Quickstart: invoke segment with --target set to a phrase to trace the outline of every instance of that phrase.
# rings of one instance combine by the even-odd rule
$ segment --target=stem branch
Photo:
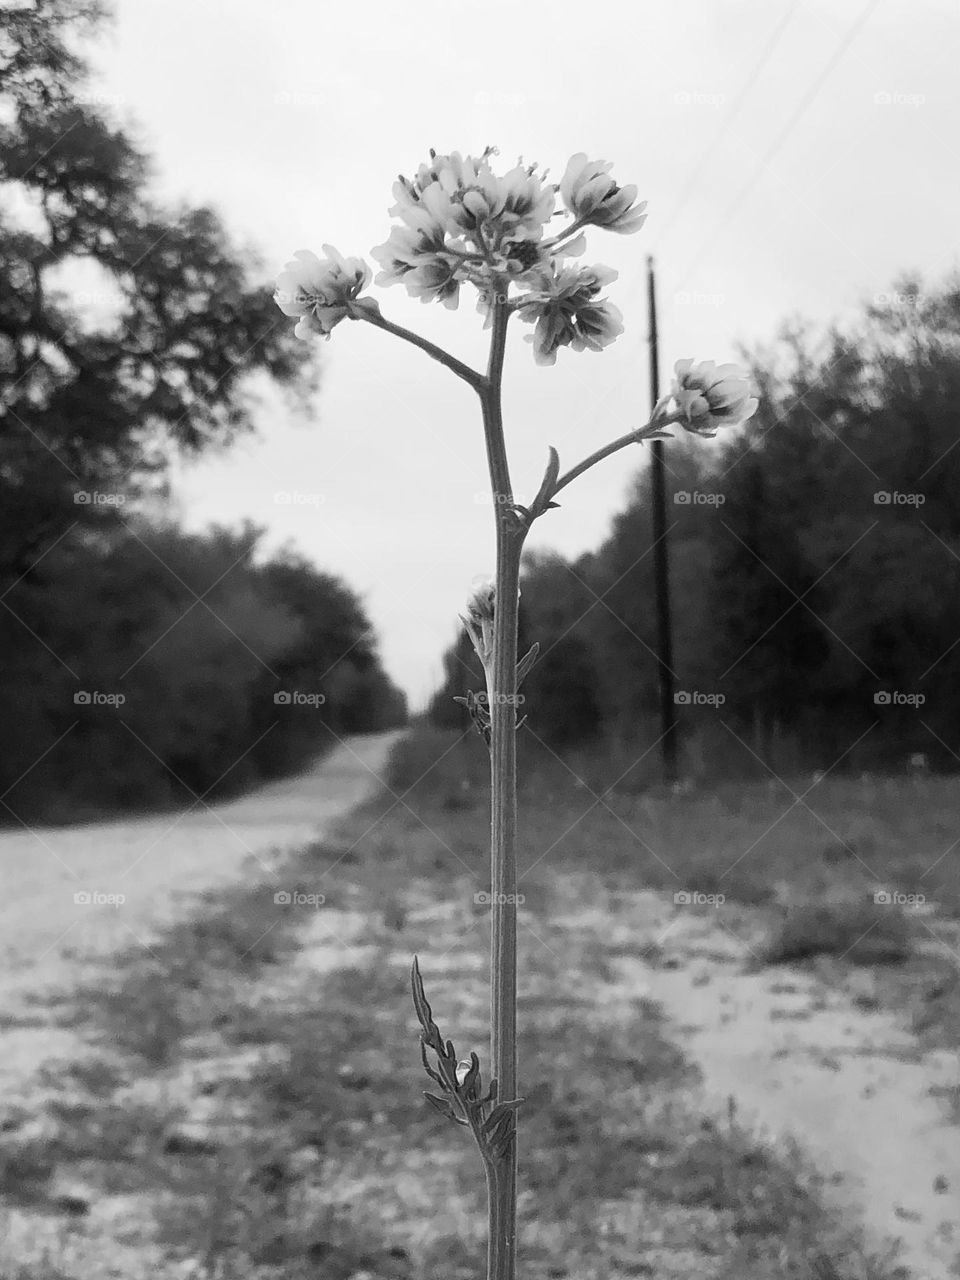
[[[361,319],[418,347],[453,372],[476,390],[482,394],[486,384],[484,376],[429,340],[400,325],[388,320],[380,313],[379,309],[355,304],[351,312],[352,318]]]
[[[592,454],[560,477],[550,492],[550,499],[586,471],[610,455],[633,443],[641,443],[645,440],[655,436],[670,422],[677,420],[673,415],[653,419],[644,426],[628,433]]]

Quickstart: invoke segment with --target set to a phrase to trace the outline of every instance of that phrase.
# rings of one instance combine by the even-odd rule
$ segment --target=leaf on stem
[[[433,1044],[436,1040],[442,1045],[439,1030],[433,1020],[431,1007],[426,998],[418,963],[418,957],[414,957],[411,976],[413,1000],[418,1019],[426,1035],[427,1043]]]
[[[519,662],[516,669],[516,684],[518,689],[533,666],[539,654],[540,646],[538,642],[535,642],[530,649]]]
[[[555,504],[550,503],[559,474],[560,462],[557,450],[552,445],[549,449],[549,458],[546,470],[540,487],[530,509],[531,515],[534,519],[549,507]]]
[[[449,1119],[462,1126],[467,1126],[467,1122],[455,1114],[452,1105],[449,1100],[424,1091],[423,1095],[440,1114]]]
[[[499,1122],[507,1115],[514,1113],[523,1103],[526,1099],[521,1098],[502,1103],[495,1107],[484,1124],[483,1129],[484,1133],[490,1133]]]
[[[428,1062],[426,1050],[427,1047],[421,1035],[420,1046],[423,1066],[426,1073],[437,1084],[442,1088],[445,1088],[444,1081],[438,1073],[431,1068]]]

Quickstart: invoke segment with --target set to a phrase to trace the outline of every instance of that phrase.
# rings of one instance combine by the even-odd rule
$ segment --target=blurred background
[[[603,158],[648,201],[649,221],[637,237],[591,235],[586,260],[613,265],[627,333],[601,357],[563,351],[555,369],[538,368],[516,331],[509,344],[504,398],[515,489],[521,501],[536,490],[550,443],[567,466],[644,420],[648,404],[644,258],[657,259],[662,377],[679,357],[746,362],[762,397],[759,413],[736,437],[670,443],[666,451],[675,684],[684,777],[804,769],[955,769],[960,700],[959,302],[955,205],[946,195],[960,122],[953,82],[959,20],[953,0],[782,3],[695,0],[589,13],[571,4],[483,7],[359,3],[336,10],[285,0],[265,12],[251,0],[13,1],[0,5],[0,787],[3,821],[55,821],[227,793],[290,770],[344,733],[388,728],[424,710],[439,727],[470,728],[453,696],[479,686],[455,622],[473,585],[492,570],[492,515],[477,408],[467,388],[421,353],[363,325],[340,325],[329,344],[298,342],[271,300],[274,277],[297,248],[365,255],[388,235],[392,182],[436,150],[499,148],[502,164],[540,161],[557,181],[573,151]],[[585,477],[530,538],[521,625],[543,655],[526,686],[528,726],[540,750],[605,760],[624,786],[649,782],[660,736],[648,450],[623,452]],[[487,342],[473,308],[425,308],[396,289],[378,294],[384,312],[479,365]]]

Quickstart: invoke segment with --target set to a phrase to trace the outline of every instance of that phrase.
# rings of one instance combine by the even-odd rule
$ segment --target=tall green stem
[[[489,468],[496,515],[496,572],[491,717],[491,884],[492,906],[491,964],[491,1063],[501,1100],[517,1097],[516,997],[517,980],[516,747],[516,682],[520,561],[525,529],[512,510],[513,498],[502,425],[502,377],[508,310],[504,302],[495,303],[488,373],[480,393]],[[515,1134],[502,1165],[488,1171],[489,1219],[488,1280],[516,1280],[516,1198],[517,1140]]]

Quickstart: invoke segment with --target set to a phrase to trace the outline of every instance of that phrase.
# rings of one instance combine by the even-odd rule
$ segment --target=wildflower
[[[604,161],[588,160],[586,154],[581,152],[570,158],[559,188],[565,207],[580,223],[596,225],[621,234],[629,234],[640,229],[645,220],[646,201],[634,206],[638,190],[634,184],[621,188],[609,174],[612,164]]]
[[[387,242],[373,253],[385,268],[375,282],[385,284],[403,282],[410,292],[427,300],[438,298],[455,307],[459,283],[472,282],[481,292],[479,310],[489,318],[490,299],[502,293],[511,279],[524,284],[533,270],[543,267],[547,260],[542,229],[553,215],[555,191],[533,165],[525,167],[520,163],[501,177],[493,172],[489,160],[495,149],[487,147],[479,158],[431,151],[429,163],[422,164],[412,180],[401,175],[393,189],[397,202],[389,212],[405,225],[394,228]]]
[[[616,271],[603,266],[558,268],[552,264],[550,270],[540,271],[537,282],[541,287],[533,291],[519,306],[521,319],[536,323],[536,330],[526,338],[533,344],[536,363],[544,365],[555,365],[558,347],[568,345],[575,350],[601,350],[623,332],[622,316],[618,308],[608,301],[597,297],[601,289],[617,277]]]
[[[681,425],[690,432],[705,437],[713,437],[720,426],[736,426],[750,418],[758,406],[758,400],[750,396],[749,384],[742,370],[735,364],[716,365],[712,360],[695,364],[692,358],[676,361],[674,379],[671,394],[679,413]]]
[[[410,294],[426,302],[439,299],[450,309],[457,309],[459,298],[461,260],[453,249],[446,251],[446,228],[441,217],[441,209],[433,202],[412,204],[403,211],[407,226],[394,226],[386,242],[371,251],[372,257],[384,267],[374,280],[377,285],[387,285],[402,282]]]
[[[371,270],[359,257],[344,258],[332,245],[323,245],[324,260],[309,250],[299,250],[278,277],[274,300],[286,316],[300,317],[295,329],[296,336],[305,339],[315,332],[328,339],[334,326],[351,312],[350,305],[370,280]]]
[[[524,168],[520,163],[500,178],[486,164],[478,171],[477,182],[457,193],[452,200],[452,213],[456,225],[473,238],[481,252],[489,255],[495,267],[516,272],[540,264],[540,253],[536,246],[542,238],[543,228],[552,216],[555,199],[553,187],[545,186],[534,165]],[[516,259],[517,267],[507,267],[511,259]],[[525,246],[518,254],[519,245]]]

